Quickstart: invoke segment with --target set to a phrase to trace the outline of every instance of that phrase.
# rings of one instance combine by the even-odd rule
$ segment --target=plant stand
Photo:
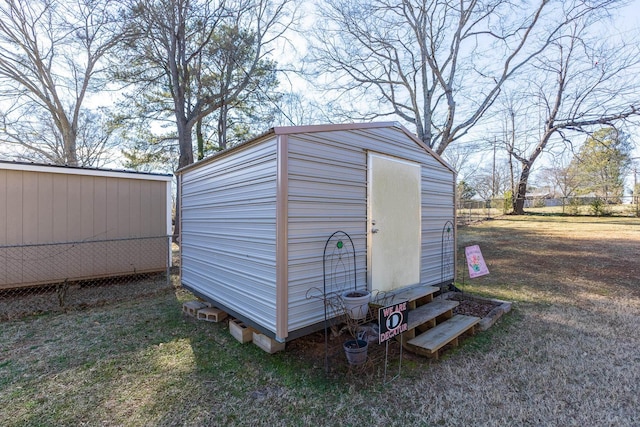
[[[383,293],[372,294],[366,287],[359,289],[356,274],[356,262],[355,249],[351,237],[343,231],[336,231],[326,241],[323,256],[323,288],[307,293],[307,298],[316,298],[322,300],[324,307],[325,372],[328,376],[331,371],[337,369],[341,372],[346,367],[346,374],[363,375],[382,375],[382,362],[384,362],[384,372],[386,381],[386,370],[391,346],[393,354],[402,352],[402,346],[395,340],[384,346],[378,344],[377,306],[383,306],[387,299]],[[346,331],[348,338],[342,336]]]

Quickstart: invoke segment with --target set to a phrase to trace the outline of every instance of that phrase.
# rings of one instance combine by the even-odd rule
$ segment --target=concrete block
[[[197,313],[199,309],[200,310],[204,308],[209,307],[208,303],[202,301],[198,301],[194,300],[195,301],[189,301],[184,303],[182,309],[184,314],[186,314],[193,317],[197,317]]]
[[[246,325],[238,319],[232,319],[229,323],[229,330],[232,336],[241,343],[251,342],[253,338],[253,334],[256,330]]]
[[[211,307],[207,307],[197,310],[197,316],[198,320],[202,320],[212,322],[219,322],[225,319],[228,315],[227,313],[217,308]]]
[[[253,343],[259,347],[266,352],[272,354],[281,351],[285,350],[285,343],[280,343],[269,337],[265,335],[258,332],[253,332],[253,338],[252,336]]]

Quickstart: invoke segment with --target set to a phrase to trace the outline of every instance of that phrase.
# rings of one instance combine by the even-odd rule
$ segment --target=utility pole
[[[497,138],[498,137],[494,136],[493,149],[493,158],[492,179],[492,199],[496,199],[496,152]]]
[[[637,161],[639,158],[632,158],[631,160],[633,161],[634,185],[632,191],[632,204],[635,200],[636,208],[636,217],[640,217],[640,196],[638,193],[637,168],[638,170]]]

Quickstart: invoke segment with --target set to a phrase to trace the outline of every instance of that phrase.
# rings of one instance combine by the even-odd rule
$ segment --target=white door
[[[368,164],[368,209],[369,213],[368,230],[368,278],[372,290],[388,291],[420,283],[421,233],[421,166],[416,163],[378,154],[369,153]]]

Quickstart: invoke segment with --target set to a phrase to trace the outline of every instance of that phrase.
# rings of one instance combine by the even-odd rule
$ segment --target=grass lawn
[[[381,379],[362,381],[349,377],[325,379],[322,367],[302,357],[305,341],[296,342],[285,352],[271,356],[252,345],[241,345],[229,335],[226,325],[195,321],[182,315],[181,304],[191,296],[183,291],[170,291],[119,304],[66,313],[49,314],[0,323],[0,426],[124,425],[292,425],[411,425],[492,426],[513,425],[638,426],[640,417],[640,219],[625,218],[530,216],[504,218],[458,229],[459,254],[466,245],[479,244],[492,274],[471,280],[459,274],[459,286],[468,292],[515,301],[513,311],[489,330],[467,340],[440,361],[407,357],[400,378],[384,386]],[[458,266],[461,273],[464,260],[459,256]]]

